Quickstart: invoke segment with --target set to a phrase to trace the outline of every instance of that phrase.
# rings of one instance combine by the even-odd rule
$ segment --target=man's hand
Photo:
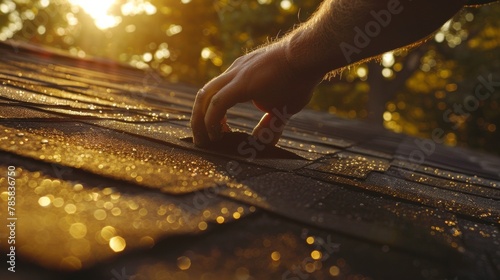
[[[266,113],[254,130],[253,135],[257,138],[266,138],[265,143],[276,144],[289,117],[302,109],[310,100],[312,90],[329,71],[344,67],[351,63],[370,59],[388,51],[418,42],[436,30],[461,9],[466,0],[437,1],[433,0],[407,1],[391,0],[384,1],[373,0],[325,0],[315,14],[307,21],[275,43],[252,52],[236,60],[227,71],[205,85],[198,93],[193,110],[191,121],[195,144],[201,146],[220,139],[222,132],[229,130],[225,117],[226,111],[235,104],[252,100],[257,107]],[[378,32],[370,31],[370,38],[366,37],[363,44],[359,44],[360,29],[366,30],[376,23],[381,14],[385,15],[383,24],[378,25]],[[347,44],[356,46],[348,58],[345,54],[341,46]]]
[[[252,100],[254,105],[265,113],[261,120],[252,133],[255,138],[265,137],[265,143],[272,144],[277,143],[288,120],[292,115],[300,111],[309,102],[314,88],[321,80],[322,76],[308,76],[299,69],[295,69],[287,59],[287,42],[279,42],[256,50],[239,58],[222,74],[209,82],[198,92],[193,109],[191,121],[194,143],[198,146],[203,146],[212,141],[220,140],[222,132],[230,130],[225,120],[226,111],[236,104]]]

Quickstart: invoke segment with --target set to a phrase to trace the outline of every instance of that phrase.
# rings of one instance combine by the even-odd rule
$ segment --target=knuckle
[[[241,56],[239,57],[234,60],[234,64],[238,64],[243,62],[245,59],[245,57],[243,56]]]
[[[202,98],[203,98],[207,95],[207,91],[203,88],[199,90],[198,89],[197,96],[197,97]]]
[[[210,104],[210,105],[214,107],[218,107],[221,103],[221,101],[222,101],[220,97],[216,96],[215,96],[211,99]]]

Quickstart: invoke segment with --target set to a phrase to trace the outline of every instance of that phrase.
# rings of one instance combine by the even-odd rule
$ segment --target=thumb
[[[287,123],[289,119],[288,116],[278,116],[271,113],[266,113],[261,119],[254,129],[252,135],[262,143],[268,145],[276,145],[280,138]]]

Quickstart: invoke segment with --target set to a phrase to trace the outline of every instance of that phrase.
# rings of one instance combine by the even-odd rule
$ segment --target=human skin
[[[229,131],[225,115],[227,110],[238,103],[252,101],[256,107],[263,111],[264,115],[251,134],[267,144],[277,143],[289,118],[307,105],[314,89],[329,72],[342,68],[351,64],[376,57],[385,52],[417,44],[430,35],[458,12],[465,5],[465,0],[325,0],[309,20],[280,39],[253,51],[236,59],[226,71],[203,86],[196,96],[191,119],[191,126],[195,145],[202,147],[213,141],[220,140],[224,131]],[[361,41],[359,33],[375,21],[374,13],[387,15],[377,28],[371,28],[371,34]]]

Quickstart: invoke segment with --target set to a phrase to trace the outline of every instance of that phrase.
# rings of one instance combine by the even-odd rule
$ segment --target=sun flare
[[[82,9],[94,19],[95,24],[98,28],[102,30],[114,27],[118,25],[121,21],[121,17],[117,16],[110,15],[109,12],[110,9],[117,0],[68,0],[73,5],[81,7]]]

